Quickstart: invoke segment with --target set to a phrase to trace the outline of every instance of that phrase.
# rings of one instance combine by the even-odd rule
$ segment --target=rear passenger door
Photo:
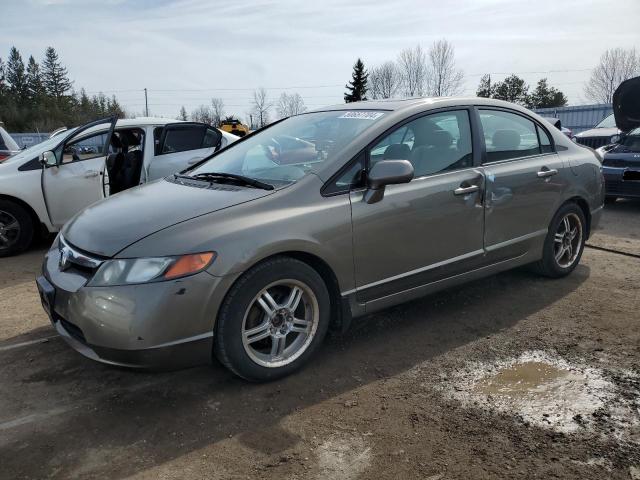
[[[180,122],[159,127],[154,130],[154,155],[148,169],[148,181],[158,179],[185,169],[213,153],[220,147],[222,138],[220,131],[209,125],[203,123],[189,122]]]
[[[489,254],[495,251],[494,259],[515,257],[542,246],[550,222],[561,201],[562,193],[567,187],[562,160],[556,152],[550,135],[543,126],[524,114],[514,111],[480,107],[478,111],[485,147],[483,162],[486,180],[485,223],[485,247]]]

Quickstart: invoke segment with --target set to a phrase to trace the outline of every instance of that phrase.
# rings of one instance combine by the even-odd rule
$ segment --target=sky
[[[457,66],[465,72],[464,95],[474,95],[482,73],[491,73],[495,82],[515,72],[533,86],[542,76],[568,96],[571,105],[590,103],[583,93],[584,83],[607,47],[640,48],[640,0],[401,0],[384,2],[371,0],[256,1],[182,0],[1,0],[0,58],[6,59],[11,46],[17,46],[26,61],[31,54],[40,61],[47,46],[55,47],[67,68],[77,90],[83,87],[90,93],[115,94],[130,114],[144,112],[144,88],[148,89],[149,110],[152,115],[176,117],[183,104],[188,112],[218,96],[224,100],[227,114],[247,115],[253,89],[264,86],[273,101],[283,92],[300,93],[309,109],[343,102],[344,84],[350,79],[353,63],[360,56],[368,68],[397,57],[401,50],[419,44],[426,50],[436,40],[447,38],[455,47]]]

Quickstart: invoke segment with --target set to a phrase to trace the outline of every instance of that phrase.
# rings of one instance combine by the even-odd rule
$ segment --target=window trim
[[[334,192],[327,193],[327,191],[333,183],[357,161],[360,156],[364,154],[364,171],[366,175],[370,167],[370,160],[369,155],[372,148],[384,138],[403,126],[417,119],[430,115],[463,110],[467,111],[469,122],[469,127],[471,136],[472,156],[472,166],[445,172],[438,172],[431,174],[418,177],[414,177],[411,181],[427,178],[437,175],[451,173],[479,167],[481,164],[481,149],[482,145],[477,123],[479,119],[473,112],[474,105],[462,105],[457,106],[440,107],[419,112],[414,114],[399,121],[385,130],[365,146],[324,183],[320,191],[322,196],[326,197],[344,194],[367,188],[366,186],[358,189],[349,188]]]
[[[478,136],[482,148],[481,165],[493,165],[510,162],[518,161],[550,155],[557,155],[557,150],[554,137],[548,132],[550,131],[534,118],[523,112],[505,107],[496,106],[474,105],[474,110],[479,134]],[[544,131],[550,139],[552,151],[543,153],[542,148],[537,130],[536,131],[536,137],[538,140],[538,145],[539,153],[534,155],[529,155],[520,157],[490,161],[487,160],[487,156],[486,143],[484,137],[484,131],[480,116],[480,110],[500,111],[501,112],[514,114],[522,117],[530,121],[536,126]]]
[[[158,157],[164,155],[168,155],[204,149],[213,148],[211,147],[204,147],[202,146],[198,148],[178,151],[174,152],[162,152],[161,148],[166,140],[167,132],[173,129],[178,130],[190,127],[197,127],[204,130],[203,137],[202,136],[203,143],[207,130],[212,130],[219,134],[218,142],[213,146],[215,154],[220,148],[223,136],[220,130],[208,124],[200,122],[171,122],[159,127],[160,131],[160,134],[158,138],[158,144],[155,145],[156,138],[155,137],[155,128],[154,131],[154,157]]]

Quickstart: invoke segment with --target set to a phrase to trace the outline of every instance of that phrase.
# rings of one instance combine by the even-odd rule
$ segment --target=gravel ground
[[[262,385],[245,384],[216,364],[177,372],[149,374],[108,367],[86,360],[55,337],[39,304],[33,281],[45,245],[21,256],[0,261],[0,478],[257,478],[422,479],[565,478],[578,479],[640,479],[640,202],[620,202],[607,208],[602,227],[591,240],[580,265],[570,277],[560,280],[542,279],[522,270],[505,273],[418,300],[358,321],[345,336],[329,339],[311,365],[286,380]]]

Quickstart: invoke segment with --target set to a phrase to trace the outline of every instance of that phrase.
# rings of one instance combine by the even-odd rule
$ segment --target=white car
[[[56,232],[72,217],[87,206],[116,193],[185,169],[238,139],[233,135],[202,123],[186,122],[157,118],[116,119],[112,117],[61,132],[40,143],[9,158],[0,165],[0,257],[14,254],[27,249],[37,231]]]

